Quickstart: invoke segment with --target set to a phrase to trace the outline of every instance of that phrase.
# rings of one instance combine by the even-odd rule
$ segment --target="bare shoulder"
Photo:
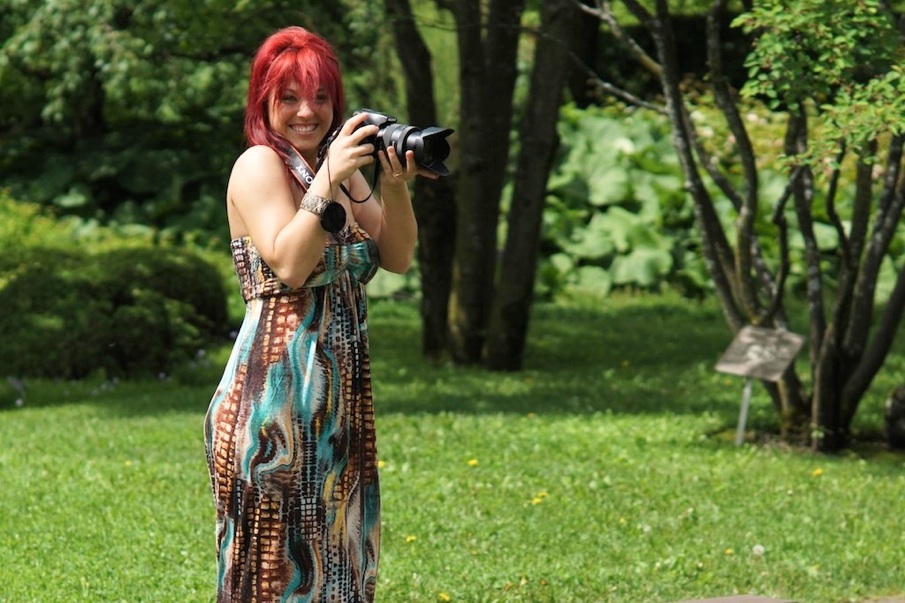
[[[257,216],[270,214],[279,215],[286,213],[291,217],[295,204],[289,176],[281,157],[271,148],[264,146],[253,146],[244,151],[235,162],[229,180],[227,191],[227,197],[231,212],[235,211],[237,219],[233,223],[249,225],[256,220]]]
[[[263,145],[256,145],[248,148],[237,159],[233,167],[233,173],[249,173],[253,174],[262,170],[271,170],[275,168],[282,169],[283,163],[279,155],[270,147]]]
[[[285,166],[280,156],[271,148],[262,145],[258,145],[246,149],[238,158],[234,164],[230,175],[228,187],[231,198],[241,197],[256,191],[269,191],[274,187],[284,187],[287,183]]]

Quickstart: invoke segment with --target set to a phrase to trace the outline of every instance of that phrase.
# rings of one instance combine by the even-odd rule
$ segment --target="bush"
[[[4,345],[0,347],[0,365],[9,376],[79,379],[102,371],[107,377],[138,377],[161,374],[191,360],[204,348],[225,333],[227,321],[226,297],[219,270],[190,251],[173,247],[138,247],[120,242],[118,247],[108,241],[99,251],[72,245],[65,226],[58,224],[56,242],[46,235],[49,228],[46,219],[21,211],[29,224],[41,222],[39,244],[30,245],[26,236],[5,251],[0,261],[0,331],[4,333]]]
[[[710,292],[709,278],[699,252],[699,239],[695,231],[693,208],[684,189],[682,171],[670,140],[668,125],[661,117],[641,112],[626,115],[613,109],[592,107],[583,110],[569,105],[562,110],[559,125],[561,144],[548,184],[547,204],[544,215],[543,253],[538,280],[538,294],[551,297],[562,292],[591,292],[604,296],[614,289],[658,291],[671,286],[689,297],[698,297]]]

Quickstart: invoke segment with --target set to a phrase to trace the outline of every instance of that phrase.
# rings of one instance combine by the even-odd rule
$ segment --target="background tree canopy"
[[[199,229],[222,234],[225,224],[220,210],[229,166],[243,147],[241,126],[247,83],[247,69],[255,49],[271,31],[291,23],[307,26],[335,41],[346,71],[350,103],[383,102],[396,90],[392,79],[377,76],[382,71],[388,36],[381,34],[379,7],[360,3],[213,0],[203,3],[175,0],[97,0],[86,4],[82,0],[8,1],[0,9],[0,82],[0,180],[17,197],[51,205],[86,218],[142,223],[181,232]]]

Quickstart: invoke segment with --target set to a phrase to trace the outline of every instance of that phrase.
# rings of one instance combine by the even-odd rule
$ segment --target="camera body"
[[[395,150],[401,162],[405,164],[407,151],[413,151],[416,164],[441,176],[449,175],[449,170],[443,163],[450,153],[450,146],[446,139],[455,130],[433,126],[422,129],[409,125],[399,124],[396,118],[371,109],[360,109],[352,115],[366,114],[367,116],[362,125],[376,125],[379,129],[375,136],[368,138],[363,142],[373,144],[375,148],[375,154],[392,146]]]

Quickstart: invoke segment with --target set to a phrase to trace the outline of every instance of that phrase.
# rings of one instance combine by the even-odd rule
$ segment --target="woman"
[[[377,125],[363,125],[364,114],[343,122],[344,98],[337,58],[326,40],[300,27],[278,30],[262,44],[252,63],[244,131],[250,146],[236,161],[227,187],[227,207],[233,257],[247,311],[223,377],[212,400],[205,421],[205,443],[217,515],[218,602],[313,601],[350,603],[373,601],[379,552],[380,506],[369,360],[367,313],[364,286],[378,267],[401,273],[411,264],[417,229],[407,185],[418,173],[431,174],[418,168],[410,151],[403,162],[392,148],[380,153],[379,193],[371,190],[359,169],[375,161],[375,148],[365,140],[377,134]]]

